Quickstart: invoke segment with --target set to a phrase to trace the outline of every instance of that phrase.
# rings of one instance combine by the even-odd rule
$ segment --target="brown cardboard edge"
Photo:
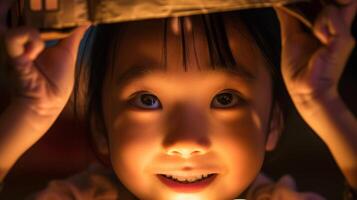
[[[42,40],[47,41],[54,40],[58,40],[63,39],[69,36],[74,31],[66,32],[66,33],[51,31],[53,32],[42,32],[40,33],[41,37]]]
[[[275,5],[271,6],[265,6],[268,7],[280,7],[278,8],[284,11],[288,14],[296,18],[300,21],[307,27],[311,29],[312,29],[313,24],[313,20],[308,18],[298,7],[289,7],[289,5],[277,4]],[[72,31],[66,32],[59,32],[52,30],[53,31],[45,32],[41,32],[41,38],[45,40],[45,41],[62,39],[68,36],[72,33]],[[227,9],[221,12],[223,12],[237,10],[239,9],[237,9],[231,8],[233,9]],[[181,16],[185,16],[194,15],[196,14],[189,14],[185,15],[179,15]],[[155,17],[158,18],[163,18],[168,16],[158,16],[160,17]],[[144,18],[142,19],[136,19],[139,20],[143,20],[148,18]],[[214,13],[215,11],[211,12],[208,13]],[[109,23],[115,23],[113,22],[106,22]]]

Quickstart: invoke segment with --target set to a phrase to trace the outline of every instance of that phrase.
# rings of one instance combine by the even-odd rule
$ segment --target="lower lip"
[[[162,175],[157,175],[157,176],[161,182],[176,192],[181,193],[193,193],[198,192],[202,190],[207,187],[207,186],[213,182],[217,175],[218,174],[215,174],[201,181],[196,182],[192,183],[180,183],[178,182],[165,177]]]

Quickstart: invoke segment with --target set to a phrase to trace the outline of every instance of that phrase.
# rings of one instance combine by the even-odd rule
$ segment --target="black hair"
[[[114,59],[113,53],[116,51],[112,48],[117,42],[118,36],[125,23],[117,24],[105,24],[94,27],[88,37],[84,47],[82,47],[82,55],[77,70],[77,74],[75,90],[75,101],[80,96],[84,96],[84,101],[76,105],[81,105],[84,110],[84,115],[89,129],[92,133],[96,131],[106,134],[103,116],[102,105],[102,90],[105,76],[108,70],[107,67],[113,62],[109,59]],[[273,9],[266,8],[262,9],[245,10],[230,12],[231,16],[235,17],[245,25],[251,35],[257,46],[261,51],[267,62],[273,83],[273,106],[278,105],[285,115],[286,97],[287,97],[280,73],[280,51],[281,47],[279,25],[277,18]],[[204,24],[210,58],[213,68],[219,66],[228,68],[236,65],[235,61],[228,43],[228,40],[222,17],[228,13],[213,13],[215,14],[200,15],[194,17],[201,17]],[[185,35],[186,34],[182,22],[183,18],[179,18],[181,25],[180,29],[181,35],[183,62],[186,71],[187,68],[186,64],[187,58]],[[167,19],[159,19],[164,23],[163,38],[166,42],[167,36]],[[166,66],[166,56],[165,54],[167,46],[165,41],[163,47],[163,62]],[[89,126],[94,122],[96,125],[96,130]]]

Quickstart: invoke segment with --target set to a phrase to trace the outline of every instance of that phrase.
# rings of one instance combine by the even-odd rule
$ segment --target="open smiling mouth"
[[[178,176],[166,174],[158,174],[157,176],[161,182],[176,192],[185,193],[189,193],[198,192],[202,190],[212,183],[217,176],[219,174],[213,173],[209,174],[204,174],[193,176]]]

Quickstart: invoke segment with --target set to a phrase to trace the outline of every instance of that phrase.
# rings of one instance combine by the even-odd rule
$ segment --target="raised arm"
[[[39,32],[35,29],[27,27],[18,28],[8,31],[5,37],[5,44],[9,59],[16,75],[18,86],[16,94],[11,103],[0,116],[0,183],[20,156],[42,137],[54,122],[64,107],[71,94],[74,82],[74,76],[78,47],[84,33],[88,26],[84,26],[79,28],[69,37],[59,42],[56,46],[45,49],[44,41],[41,40]]]
[[[351,113],[342,100],[338,92],[338,83],[345,66],[352,51],[355,45],[355,40],[351,34],[351,26],[356,13],[357,5],[357,0],[339,0],[336,5],[330,5],[325,7],[314,24],[313,33],[308,33],[302,29],[301,24],[278,8],[276,9],[281,24],[282,40],[282,72],[285,84],[297,110],[309,126],[315,131],[328,147],[338,165],[351,187],[357,190],[357,122],[356,117]]]

